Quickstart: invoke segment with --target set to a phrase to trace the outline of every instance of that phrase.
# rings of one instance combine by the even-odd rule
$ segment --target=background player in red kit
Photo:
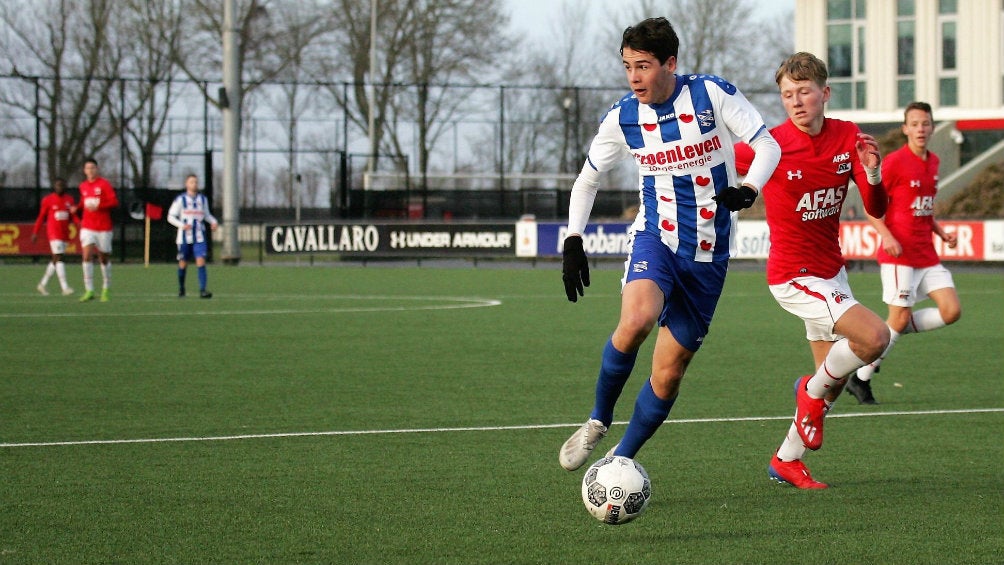
[[[119,204],[115,191],[107,180],[99,176],[98,166],[95,159],[87,158],[83,168],[85,179],[79,186],[80,198],[80,209],[82,213],[80,240],[82,251],[82,262],[85,291],[80,302],[94,300],[94,268],[93,261],[96,256],[99,261],[103,280],[101,302],[108,302],[111,279],[111,267],[110,256],[112,249],[112,212]]]
[[[885,213],[887,197],[882,185],[878,145],[872,136],[863,134],[855,123],[824,117],[824,106],[830,96],[826,64],[810,53],[798,52],[783,62],[775,75],[788,120],[770,131],[782,148],[782,158],[763,191],[771,244],[767,264],[767,283],[780,307],[803,319],[816,368],[815,373],[798,378],[795,383],[796,411],[794,421],[767,469],[771,479],[801,488],[825,488],[829,485],[813,480],[802,461],[807,449],[819,449],[822,444],[824,415],[843,389],[847,375],[881,355],[889,341],[889,330],[879,316],[855,300],[848,283],[845,265],[839,243],[839,220],[852,176],[859,189],[867,212],[878,217]],[[749,148],[741,145],[737,151],[737,165],[741,174],[751,161]]]
[[[869,381],[900,335],[937,329],[956,322],[961,317],[961,306],[950,271],[942,265],[934,247],[932,233],[936,234],[952,249],[958,244],[956,235],[945,231],[934,218],[934,202],[937,192],[938,171],[940,162],[936,154],[926,148],[934,129],[932,106],[923,102],[913,102],[905,108],[902,130],[908,139],[905,145],[887,155],[882,164],[883,180],[889,199],[885,217],[868,217],[871,223],[882,237],[882,244],[877,253],[877,260],[880,265],[884,301],[888,306],[887,324],[890,329],[889,345],[880,357],[857,371],[848,382],[846,388],[861,404],[876,404]],[[912,311],[913,306],[926,296],[934,300],[936,307]]]
[[[74,198],[66,192],[66,181],[60,177],[53,181],[53,192],[42,199],[39,213],[31,237],[31,241],[35,242],[44,222],[46,226],[46,232],[50,247],[51,259],[41,280],[37,287],[38,292],[44,296],[48,295],[47,286],[49,280],[55,273],[60,284],[63,295],[71,295],[74,291],[67,283],[65,267],[63,259],[67,243],[70,239],[70,222],[79,223],[74,214],[76,209]]]

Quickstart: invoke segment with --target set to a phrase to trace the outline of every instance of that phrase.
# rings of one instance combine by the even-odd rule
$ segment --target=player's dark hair
[[[813,54],[806,52],[798,52],[788,57],[779,67],[775,75],[775,80],[778,85],[786,77],[795,82],[811,80],[821,87],[825,87],[828,79],[828,71],[825,63]]]
[[[677,57],[679,48],[679,38],[669,21],[664,16],[656,18],[648,18],[637,24],[626,28],[623,33],[620,49],[622,55],[625,47],[636,51],[652,53],[662,65],[671,57]]]
[[[904,124],[906,121],[906,117],[908,113],[912,110],[919,110],[925,112],[933,119],[933,113],[931,105],[925,102],[917,101],[913,101],[907,105],[904,111]]]
[[[96,166],[98,166],[98,163],[94,157],[89,157],[84,160],[84,164],[92,163]]]

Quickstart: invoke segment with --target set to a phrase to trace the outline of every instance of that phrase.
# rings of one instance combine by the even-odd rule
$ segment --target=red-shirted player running
[[[887,155],[882,164],[883,180],[889,199],[885,217],[868,217],[882,238],[882,244],[877,253],[883,289],[883,300],[888,306],[887,324],[890,329],[889,345],[880,357],[860,369],[848,382],[846,388],[861,404],[876,404],[869,381],[900,335],[937,329],[956,322],[961,317],[961,307],[951,274],[942,264],[935,250],[932,232],[942,239],[950,249],[957,245],[957,235],[945,231],[934,218],[934,202],[937,192],[939,157],[926,148],[934,129],[932,106],[923,102],[913,102],[905,108],[902,130],[908,139],[906,145]],[[926,296],[933,300],[936,307],[912,311],[913,306]]]
[[[70,239],[70,222],[79,223],[75,215],[76,206],[73,197],[66,193],[66,181],[61,178],[56,178],[53,183],[53,192],[43,198],[40,204],[40,210],[31,237],[31,242],[35,242],[43,224],[46,224],[46,234],[50,245],[51,259],[41,280],[37,287],[38,292],[44,296],[48,296],[47,285],[54,273],[57,277],[64,295],[71,295],[74,291],[67,283],[65,267],[63,260],[67,244]]]
[[[94,300],[94,269],[93,260],[95,255],[99,261],[103,280],[101,302],[108,302],[111,279],[111,265],[110,256],[112,249],[112,212],[119,204],[115,191],[109,182],[98,175],[98,166],[95,159],[89,157],[85,162],[83,170],[86,179],[79,184],[80,200],[80,208],[82,212],[80,239],[82,251],[82,262],[85,291],[80,302]]]
[[[807,449],[816,450],[822,446],[824,415],[843,389],[847,376],[880,355],[888,343],[889,331],[881,317],[853,299],[839,243],[839,219],[852,176],[858,186],[867,212],[879,216],[885,214],[886,195],[881,182],[880,154],[874,137],[862,133],[854,123],[824,117],[824,106],[830,96],[826,64],[812,54],[800,52],[783,61],[775,76],[789,120],[770,131],[782,148],[782,159],[763,190],[771,244],[767,264],[767,279],[771,293],[782,308],[803,319],[817,371],[795,380],[796,415],[785,439],[770,462],[768,472],[772,479],[801,488],[827,488],[826,484],[813,480],[802,461]],[[748,161],[748,149],[742,146],[736,163],[742,173]]]

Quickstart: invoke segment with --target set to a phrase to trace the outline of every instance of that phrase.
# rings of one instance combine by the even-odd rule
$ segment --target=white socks
[[[795,423],[792,422],[785,439],[777,451],[778,458],[782,461],[790,461],[803,459],[807,451],[803,441],[798,433]],[[827,401],[827,405],[828,409],[832,407],[833,403]]]
[[[903,333],[916,333],[928,331],[941,328],[947,325],[941,316],[937,308],[926,308],[913,312],[912,317],[911,324],[907,326]]]
[[[869,381],[883,360],[889,353],[893,346],[901,335],[924,332],[941,328],[947,325],[937,308],[925,308],[912,313],[910,322],[901,334],[890,328],[890,340],[888,346],[878,359],[858,370],[857,375],[860,380]]]
[[[56,267],[53,263],[49,262],[46,269],[44,274],[40,282],[40,286],[45,287],[52,276],[56,271]]]
[[[93,284],[94,268],[93,262],[89,261],[85,261],[82,265],[83,275],[83,279],[85,290],[89,292],[93,292],[94,288]]]
[[[94,288],[94,263],[89,261],[82,264],[85,290],[93,292]],[[103,279],[103,288],[106,289],[110,288],[111,276],[111,260],[106,264],[100,264],[100,268]]]
[[[111,260],[105,264],[101,264],[101,271],[103,279],[103,286],[102,288],[106,289],[110,288],[111,278]]]
[[[865,364],[851,349],[847,338],[843,338],[835,342],[821,365],[807,384],[807,390],[810,396],[816,398],[824,398],[829,390],[834,387],[837,383],[849,374]]]
[[[67,290],[69,287],[67,282],[66,275],[65,262],[60,261],[55,264],[55,272],[57,276],[61,286],[62,290]]]

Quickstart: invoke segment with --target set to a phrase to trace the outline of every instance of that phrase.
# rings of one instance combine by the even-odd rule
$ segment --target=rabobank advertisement
[[[627,233],[630,223],[603,223],[601,224],[590,224],[583,235],[584,249],[588,257],[596,257],[625,258],[629,251],[629,237]],[[537,223],[537,248],[538,257],[560,257],[562,253],[562,244],[567,234],[567,224],[555,223]]]
[[[939,257],[946,261],[1004,261],[1004,221],[960,221],[944,220],[939,222],[945,231],[955,233],[958,240],[956,247],[950,248],[932,233],[932,240]],[[567,234],[566,224],[557,222],[520,221],[516,228],[517,242],[516,251],[517,257],[560,257],[562,244]],[[626,233],[631,223],[595,223],[588,225],[583,236],[584,248],[588,257],[622,259],[628,254],[630,236]],[[852,260],[874,259],[882,238],[868,222],[847,221],[840,224],[840,244],[845,258]],[[765,220],[740,220],[736,225],[734,259],[766,259],[770,249],[770,233]]]
[[[584,249],[588,257],[624,259],[629,252],[630,237],[627,232],[631,224],[626,223],[600,223],[588,225],[583,236]],[[561,245],[567,235],[567,226],[561,223],[536,223],[535,235],[531,237],[519,237],[519,242],[523,247],[517,247],[518,256],[532,256],[535,250],[537,257],[560,257],[562,253]],[[769,234],[765,221],[738,222],[736,242],[738,254],[735,258],[766,258],[769,247]],[[535,249],[529,249],[530,240],[535,240]],[[529,232],[530,225],[524,225],[522,232]]]

